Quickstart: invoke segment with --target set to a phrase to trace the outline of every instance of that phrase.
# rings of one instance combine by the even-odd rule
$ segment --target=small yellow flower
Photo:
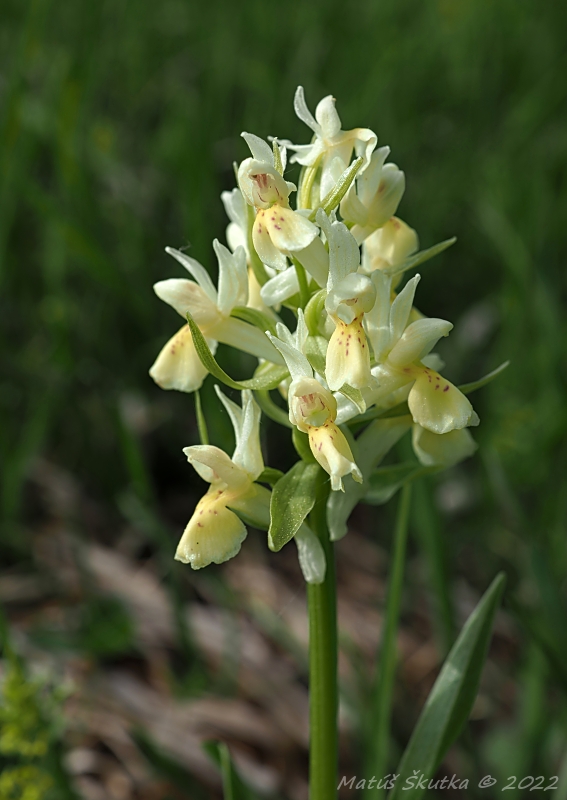
[[[284,270],[287,266],[286,256],[308,247],[318,235],[318,228],[301,214],[291,209],[289,202],[289,194],[296,189],[295,184],[285,181],[275,166],[273,152],[265,142],[252,134],[242,133],[254,155],[241,163],[238,172],[239,186],[247,202],[257,210],[252,232],[252,236],[254,247],[263,263],[277,270]],[[285,149],[281,149],[280,156],[285,165]]]
[[[363,477],[356,464],[350,447],[344,435],[329,416],[327,420],[322,426],[308,426],[308,434],[311,451],[318,462],[331,478],[331,487],[334,491],[343,490],[342,478],[352,474],[354,480],[362,484]]]
[[[372,392],[371,402],[377,402],[405,386],[412,383],[407,399],[413,421],[434,434],[446,434],[451,431],[479,424],[479,419],[470,402],[462,392],[433,369],[425,365],[422,360],[427,356],[440,338],[448,335],[453,326],[446,320],[431,318],[421,318],[408,325],[419,274],[410,280],[391,303],[391,280],[379,269],[372,273],[378,298],[372,311],[366,316],[369,335],[378,365],[371,370],[377,386]]]
[[[188,270],[195,280],[181,279],[167,279],[154,284],[154,290],[159,298],[170,305],[184,318],[190,312],[214,355],[218,341],[226,343],[258,357],[282,363],[278,353],[258,328],[230,316],[232,309],[238,305],[246,305],[248,300],[248,273],[244,248],[239,246],[233,254],[215,239],[213,245],[219,264],[219,275],[218,290],[214,286],[207,272],[200,263],[183,253],[172,248],[166,248],[167,252]],[[185,324],[163,347],[150,370],[150,375],[161,388],[190,392],[199,389],[208,371],[203,366],[195,349],[189,327]]]
[[[382,147],[373,153],[369,166],[362,174],[358,174],[357,178],[341,202],[341,216],[351,224],[351,231],[357,242],[361,243],[375,231],[385,225],[395,213],[405,189],[405,175],[394,163],[383,164],[390,151],[389,147]]]
[[[348,165],[354,150],[356,156],[362,156],[364,161],[359,173],[363,172],[370,162],[371,155],[377,143],[377,136],[371,129],[358,128],[347,131],[342,131],[340,118],[335,108],[335,98],[329,95],[322,99],[317,105],[314,118],[309,110],[305,100],[303,87],[299,86],[294,97],[294,107],[297,115],[314,133],[313,142],[305,145],[287,144],[295,152],[291,160],[305,166],[321,165],[320,190],[320,199],[324,198],[333,187],[336,180]]]
[[[269,523],[270,491],[255,482],[263,470],[264,466],[259,439],[260,410],[249,391],[242,391],[242,408],[233,403],[215,386],[218,395],[230,416],[235,430],[236,446],[232,459],[219,448],[208,445],[200,445],[183,448],[188,460],[203,479],[210,483],[210,489],[199,502],[180,540],[175,557],[179,561],[190,564],[193,569],[199,569],[213,563],[223,563],[237,554],[247,534],[246,526],[235,510],[252,523],[266,528]]]
[[[329,245],[329,269],[325,307],[336,327],[327,347],[325,377],[330,389],[334,391],[340,390],[344,384],[360,389],[372,382],[369,349],[363,324],[363,317],[374,305],[376,298],[376,290],[370,278],[358,272],[360,261],[360,253],[358,245],[344,224],[340,222],[332,222],[321,209],[317,216],[317,220],[325,234]]]
[[[280,323],[277,327],[279,338],[271,335],[271,340],[280,351],[287,363],[292,379],[288,392],[289,419],[299,430],[308,434],[310,447],[314,457],[331,478],[331,486],[334,491],[343,490],[342,478],[351,473],[355,481],[362,482],[362,475],[355,461],[345,436],[335,423],[337,412],[337,403],[331,391],[313,376],[313,370],[301,349],[308,335],[302,315],[300,312],[296,334],[292,334]]]

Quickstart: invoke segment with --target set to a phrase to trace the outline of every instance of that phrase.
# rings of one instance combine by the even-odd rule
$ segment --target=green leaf
[[[330,214],[338,206],[354,180],[363,163],[364,159],[359,157],[344,171],[331,191],[325,197],[321,202],[321,206],[326,214]],[[314,208],[309,216],[309,221],[314,221],[318,208]]]
[[[305,308],[310,300],[311,294],[309,289],[307,277],[305,269],[301,263],[295,258],[291,257],[296,273],[299,287],[300,305],[301,308]]]
[[[285,367],[273,364],[262,364],[260,369],[256,370],[255,377],[242,381],[235,381],[220,367],[212,354],[202,333],[189,312],[187,312],[187,321],[191,331],[196,351],[205,368],[216,378],[232,388],[240,390],[247,389],[255,390],[276,388],[282,380],[288,376],[288,371]]]
[[[499,605],[505,582],[505,575],[500,573],[494,580],[467,621],[445,662],[426,702],[408,745],[396,771],[399,775],[388,800],[416,800],[424,795],[425,789],[412,786],[410,779],[419,773],[429,779],[433,776],[448,749],[461,732],[470,714],[478,689],[482,670],[487,654],[495,614]]]
[[[317,481],[320,470],[318,464],[299,461],[278,481],[272,492],[270,508],[270,526],[268,534],[268,543],[271,550],[278,551],[291,540],[313,507],[315,500],[317,485]]]
[[[273,153],[274,159],[274,165],[279,174],[283,176],[284,170],[282,162],[280,150],[278,144],[277,139],[273,139],[272,144]]]
[[[440,469],[437,467],[425,467],[415,462],[411,461],[391,466],[387,466],[376,469],[370,476],[369,481],[369,489],[362,502],[374,505],[380,505],[386,503],[402,486],[420,476]]]
[[[495,369],[476,381],[460,385],[458,388],[465,394],[469,394],[480,388],[482,388],[493,380],[505,370],[509,365],[511,361],[505,361]]]
[[[327,340],[322,336],[316,335],[314,336],[309,336],[306,341],[304,347],[304,353],[312,367],[320,375],[325,376],[326,360],[326,355],[328,344]]]
[[[247,307],[237,306],[231,310],[231,316],[237,318],[258,328],[263,332],[268,331],[274,335],[276,335],[276,326],[274,320],[259,310]]]
[[[271,398],[267,389],[255,391],[255,397],[259,406],[263,412],[268,418],[285,427],[290,428],[294,427],[290,421],[288,413],[284,410],[275,404]]]
[[[276,484],[284,474],[282,471],[275,468],[265,467],[263,471],[258,478],[255,478],[256,482],[263,483],[267,483],[272,486]]]
[[[305,320],[310,336],[316,336],[320,334],[319,326],[324,308],[327,294],[325,289],[319,289],[310,299],[304,310]]]
[[[208,445],[210,441],[205,417],[203,412],[200,394],[199,390],[195,390],[195,407],[198,431],[201,445]]]
[[[343,395],[353,402],[358,409],[360,413],[364,413],[366,410],[366,404],[364,400],[363,396],[360,390],[353,387],[347,384],[343,384],[339,391]]]
[[[392,276],[400,274],[410,269],[414,268],[436,256],[445,250],[456,242],[456,237],[452,237],[425,250],[421,251],[407,259],[400,265],[391,269],[384,270],[386,274]]]

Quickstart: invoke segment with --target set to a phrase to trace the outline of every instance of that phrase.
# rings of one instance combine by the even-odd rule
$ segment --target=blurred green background
[[[232,162],[247,156],[240,130],[305,142],[309,133],[292,112],[296,84],[304,85],[311,109],[328,92],[335,96],[344,127],[371,126],[406,175],[407,189],[398,214],[418,231],[423,248],[456,234],[458,244],[423,268],[417,303],[425,314],[451,319],[457,326],[442,351],[452,381],[471,381],[510,358],[507,372],[473,399],[483,422],[475,434],[482,448],[473,460],[416,493],[414,540],[406,606],[423,590],[449,642],[452,605],[464,585],[480,593],[500,567],[509,574],[506,623],[514,629],[512,650],[500,665],[514,684],[505,711],[488,717],[479,733],[481,767],[551,775],[567,742],[567,681],[566,566],[567,471],[565,382],[567,223],[567,14],[564,3],[527,0],[388,0],[346,3],[330,0],[278,5],[248,0],[237,6],[223,0],[200,4],[176,0],[55,3],[51,0],[3,1],[0,15],[0,317],[2,321],[0,405],[2,559],[6,576],[38,573],[36,537],[52,514],[38,485],[46,469],[67,474],[89,500],[72,522],[76,537],[112,546],[125,520],[141,532],[137,557],[156,557],[179,619],[184,601],[195,596],[192,576],[169,565],[176,539],[201,490],[180,449],[197,441],[192,397],[158,390],[146,373],[156,354],[179,324],[173,311],[152,294],[154,281],[182,274],[163,246],[190,246],[189,252],[214,272],[211,238],[224,239],[226,220],[218,194],[234,185]],[[96,655],[96,620],[112,618],[119,651],[129,623],[87,589],[81,634],[72,647]],[[226,445],[229,428],[207,383],[204,402],[215,443]],[[188,655],[172,670],[181,676],[193,656],[179,620],[180,653]],[[206,673],[191,669],[190,695],[209,685]],[[237,377],[244,376],[249,363],[231,361],[221,348],[220,359]],[[293,454],[270,448],[270,466],[287,467]],[[360,514],[357,524],[373,542],[373,511]],[[223,570],[212,570],[213,597],[224,598]],[[102,628],[103,652],[113,633]],[[387,549],[390,534],[383,533],[379,544]],[[409,730],[400,725],[400,745]]]

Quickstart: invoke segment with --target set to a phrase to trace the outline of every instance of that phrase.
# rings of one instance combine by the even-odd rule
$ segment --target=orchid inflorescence
[[[211,487],[199,502],[179,544],[175,558],[197,569],[236,556],[246,535],[246,523],[269,530],[272,550],[294,537],[305,579],[316,584],[324,579],[325,560],[321,544],[301,514],[287,524],[284,540],[274,535],[274,527],[283,523],[271,514],[278,491],[292,491],[293,482],[264,466],[260,442],[261,412],[293,429],[293,441],[304,462],[318,463],[331,479],[326,512],[332,540],[346,534],[348,515],[359,501],[383,503],[405,482],[418,475],[452,465],[471,455],[477,447],[468,429],[480,421],[465,393],[441,376],[442,362],[432,351],[439,339],[448,335],[453,326],[445,320],[425,317],[412,305],[420,276],[416,274],[400,288],[403,275],[451,245],[452,239],[419,253],[417,232],[395,215],[405,188],[405,174],[388,159],[389,147],[377,147],[377,136],[366,127],[343,131],[332,95],[321,100],[312,117],[300,86],[295,94],[295,114],[314,132],[310,144],[296,145],[273,138],[271,144],[250,133],[242,134],[252,154],[236,168],[238,187],[221,195],[230,221],[226,234],[228,248],[215,239],[213,246],[219,265],[218,289],[202,265],[182,251],[166,248],[193,278],[173,278],[156,283],[155,292],[187,321],[163,348],[149,373],[161,388],[190,392],[198,390],[209,372],[243,393],[240,406],[214,387],[233,424],[237,441],[233,456],[207,443],[184,448],[189,462]],[[252,380],[237,383],[224,373],[213,358],[219,341],[256,356],[259,366]],[[409,430],[416,461],[379,468],[380,461]],[[285,179],[288,150],[292,152],[290,162],[301,164],[298,186]],[[275,391],[287,402],[289,421],[269,391]],[[289,202],[295,192],[295,209]]]

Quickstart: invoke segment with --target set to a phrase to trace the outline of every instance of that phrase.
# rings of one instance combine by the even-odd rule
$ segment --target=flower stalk
[[[327,566],[325,580],[319,584],[308,584],[309,640],[310,743],[309,772],[310,800],[331,800],[337,796],[338,754],[338,737],[337,726],[338,710],[336,586],[334,545],[330,540],[326,519],[326,504],[329,491],[328,481],[321,480],[315,505],[309,517],[310,526],[317,535],[325,553]]]

